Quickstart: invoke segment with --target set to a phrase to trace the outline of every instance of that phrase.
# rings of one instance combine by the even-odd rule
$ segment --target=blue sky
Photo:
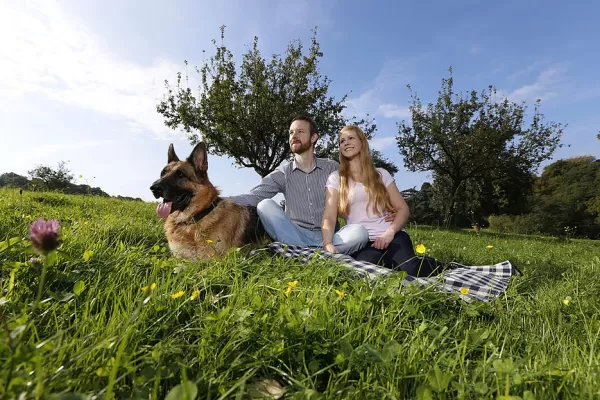
[[[435,101],[442,79],[452,64],[456,90],[481,90],[491,84],[511,100],[531,104],[540,97],[546,119],[568,124],[562,141],[568,146],[558,150],[553,159],[589,154],[600,156],[600,142],[595,138],[600,128],[600,27],[597,22],[600,2],[519,1],[483,2],[458,0],[453,2],[325,1],[171,1],[126,1],[106,0],[101,2],[0,0],[0,172],[25,173],[39,163],[54,166],[64,160],[80,182],[100,187],[110,194],[153,199],[148,188],[165,164],[168,144],[172,142],[181,158],[193,149],[183,133],[166,129],[155,107],[165,92],[164,79],[174,81],[177,71],[184,71],[183,59],[196,66],[202,62],[202,49],[212,54],[211,40],[219,37],[219,25],[226,25],[226,43],[238,58],[257,35],[263,54],[282,53],[290,40],[299,39],[308,46],[312,28],[318,25],[318,39],[324,53],[320,66],[323,74],[331,78],[330,94],[338,98],[348,93],[348,113],[359,116],[368,113],[376,118],[378,130],[372,144],[402,169],[395,176],[399,188],[419,187],[429,176],[407,172],[395,145],[396,123],[408,117],[409,83],[425,103]],[[228,158],[211,156],[209,175],[225,196],[245,192],[260,180],[253,170],[236,168]]]

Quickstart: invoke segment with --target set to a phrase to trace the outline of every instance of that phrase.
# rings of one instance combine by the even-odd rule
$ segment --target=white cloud
[[[539,60],[538,60],[519,70],[507,76],[508,81],[513,81],[517,79],[530,74],[537,70],[538,70],[547,62]]]
[[[113,142],[109,140],[102,141],[90,141],[75,143],[66,143],[62,144],[54,143],[50,143],[38,148],[28,149],[22,153],[22,156],[27,157],[33,160],[38,159],[40,155],[47,155],[51,153],[63,152],[70,151],[79,150],[101,146],[110,144]]]
[[[100,140],[98,141],[87,141],[71,143],[48,143],[34,147],[32,146],[14,149],[16,155],[10,164],[10,167],[3,172],[9,171],[24,174],[33,167],[39,165],[49,165],[54,167],[59,160],[69,162],[74,158],[78,158],[87,151],[92,148],[97,148],[110,145],[114,142],[110,140]],[[77,168],[82,168],[81,164],[76,163]],[[106,154],[106,149],[101,150]],[[70,164],[67,168],[71,169]]]
[[[163,119],[156,111],[155,107],[164,94],[164,79],[173,79],[183,66],[166,60],[157,59],[150,65],[143,65],[120,59],[103,47],[100,39],[75,18],[63,12],[56,1],[4,2],[0,3],[0,43],[3,51],[0,55],[0,94],[7,96],[18,96],[33,92],[39,93],[60,102],[96,111],[115,118],[125,120],[130,126],[162,136],[175,133],[164,125]]]
[[[497,91],[500,98],[507,98],[511,101],[519,103],[524,101],[527,102],[534,102],[538,99],[545,101],[557,97],[564,89],[565,84],[569,79],[565,76],[566,68],[563,64],[555,64],[541,71],[535,81],[535,82],[524,85],[512,91],[501,90]]]
[[[370,148],[375,150],[382,151],[396,144],[396,138],[394,137],[382,137],[378,138],[370,139],[369,144]]]
[[[348,117],[363,117],[368,114],[372,114],[376,106],[375,104],[376,102],[374,92],[375,90],[372,88],[362,92],[358,97],[349,97],[346,101],[346,108],[344,111],[344,115]]]
[[[411,116],[410,111],[408,107],[402,107],[395,104],[383,104],[378,107],[377,114],[381,115],[386,118],[406,118]]]
[[[380,116],[386,118],[405,118],[410,116],[408,107],[402,106],[397,104],[387,103],[383,102],[382,97],[378,92],[378,88],[372,88],[365,91],[355,98],[349,98],[346,102],[347,109],[343,113],[348,117],[354,117],[363,118],[367,116],[367,114],[372,117]]]
[[[482,47],[478,44],[471,44],[469,47],[469,53],[473,55],[476,55],[481,53],[482,51]]]
[[[411,115],[407,107],[388,100],[396,98],[402,92],[401,88],[415,78],[413,71],[415,65],[430,55],[424,54],[408,60],[390,60],[385,63],[370,87],[355,97],[351,97],[346,101],[347,108],[345,111],[345,116],[365,117],[367,113],[371,116],[379,116],[385,118],[405,118]],[[408,90],[406,94],[408,98]]]

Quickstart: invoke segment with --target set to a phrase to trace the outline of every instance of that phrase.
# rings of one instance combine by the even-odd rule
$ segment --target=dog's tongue
[[[162,201],[164,202],[159,203],[156,211],[158,216],[163,219],[168,217],[171,211],[172,203],[173,202],[168,202]]]

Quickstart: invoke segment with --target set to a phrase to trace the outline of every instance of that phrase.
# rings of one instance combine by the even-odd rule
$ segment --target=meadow
[[[411,225],[408,229],[414,242],[425,245],[429,256],[475,265],[511,260],[524,274],[513,278],[506,293],[491,302],[464,303],[457,295],[401,285],[402,273],[374,283],[352,277],[344,267],[321,261],[306,263],[275,257],[263,250],[251,255],[249,249],[233,249],[226,257],[208,262],[191,262],[171,257],[154,204],[102,198],[0,189],[0,398],[111,399],[242,399],[247,398],[340,399],[600,399],[600,245],[599,241],[499,234]],[[29,249],[28,228],[38,217],[57,219],[61,225],[61,250],[41,263]]]

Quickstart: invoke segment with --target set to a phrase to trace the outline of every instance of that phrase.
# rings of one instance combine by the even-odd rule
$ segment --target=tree
[[[574,230],[580,235],[594,237],[600,235],[600,227],[594,219],[600,217],[600,209],[594,208],[600,196],[600,161],[592,156],[582,156],[557,161],[545,167],[543,172],[535,184],[535,190],[536,198],[533,211],[541,225],[541,230],[548,234],[563,235],[565,229]]]
[[[528,213],[531,209],[533,194],[533,186],[536,176],[522,169],[511,163],[507,163],[503,169],[496,171],[496,179],[470,179],[465,182],[455,203],[454,210],[454,225],[463,227],[472,225],[476,223],[482,226],[487,225],[487,216],[492,215],[517,215]],[[437,210],[445,210],[446,202],[451,193],[447,190],[453,186],[450,182],[444,182],[442,178],[436,178],[432,203]]]
[[[70,170],[66,166],[66,162],[60,161],[56,170],[49,166],[43,165],[39,165],[27,172],[32,180],[39,180],[45,188],[43,189],[52,190],[63,190],[68,188],[72,184],[74,177]]]
[[[29,182],[27,178],[23,176],[19,175],[15,173],[10,172],[0,175],[0,187],[6,186],[9,187],[19,187],[23,188],[27,187]]]
[[[521,178],[534,172],[542,161],[549,159],[558,146],[563,130],[562,124],[544,122],[539,109],[540,102],[536,101],[530,127],[524,128],[525,104],[517,104],[506,99],[500,102],[495,101],[498,92],[492,87],[479,93],[472,91],[466,95],[455,95],[453,88],[452,68],[449,68],[450,78],[443,79],[437,102],[424,107],[416,93],[410,87],[412,102],[410,106],[412,125],[402,121],[398,126],[397,143],[406,168],[411,171],[432,171],[437,208],[444,211],[446,225],[455,220],[459,213],[466,213],[470,207],[467,190],[475,191],[476,197],[483,194],[481,187],[485,185],[497,185],[516,174]]]
[[[288,129],[291,118],[298,114],[309,113],[314,119],[319,129],[319,139],[316,149],[317,156],[331,157],[338,148],[337,136],[343,125],[355,123],[362,127],[368,137],[372,137],[377,127],[370,119],[347,119],[343,115],[345,96],[339,101],[328,95],[330,80],[319,73],[318,62],[323,55],[314,30],[308,54],[303,54],[303,47],[300,41],[293,41],[288,45],[285,57],[278,54],[273,55],[269,61],[262,57],[256,36],[248,52],[244,54],[239,72],[236,68],[233,53],[223,44],[225,27],[221,27],[221,46],[214,39],[215,54],[197,70],[201,77],[201,89],[197,98],[191,89],[182,85],[182,74],[178,73],[176,87],[172,88],[166,80],[167,93],[157,107],[157,111],[163,116],[167,126],[174,129],[181,127],[187,132],[190,142],[195,145],[200,134],[214,154],[231,156],[238,166],[252,168],[262,177],[273,171],[285,160],[289,158]],[[374,158],[378,165],[392,166],[392,172],[397,172],[397,168],[375,151]]]
[[[600,191],[598,192],[594,198],[590,199],[588,203],[588,210],[587,208],[588,213],[596,215],[595,222],[600,225]],[[597,172],[596,181],[596,187],[600,187],[600,171]]]
[[[432,207],[433,187],[429,182],[424,182],[421,186],[420,191],[413,188],[402,191],[403,196],[408,204],[410,212],[410,221],[414,221],[420,224],[431,225],[435,225],[439,224],[442,218],[440,214]]]

